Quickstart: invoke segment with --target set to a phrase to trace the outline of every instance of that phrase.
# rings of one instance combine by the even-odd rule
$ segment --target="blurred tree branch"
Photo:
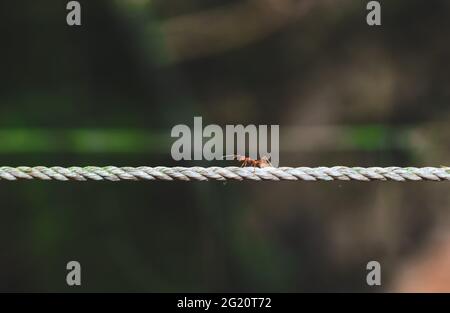
[[[259,40],[273,33],[279,29],[305,16],[315,7],[323,3],[323,1],[313,0],[248,0],[241,3],[227,7],[207,10],[202,12],[185,15],[169,19],[162,24],[162,31],[165,38],[168,51],[174,61],[197,58],[237,48]]]

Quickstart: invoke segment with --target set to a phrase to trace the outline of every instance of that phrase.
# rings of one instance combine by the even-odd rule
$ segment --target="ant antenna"
[[[231,157],[233,158],[233,159],[237,157],[239,157],[239,155],[236,155],[232,154],[230,155],[226,155],[222,156],[219,160],[229,159],[227,158]]]

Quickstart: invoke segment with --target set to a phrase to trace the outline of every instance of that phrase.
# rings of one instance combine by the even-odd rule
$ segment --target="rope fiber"
[[[0,167],[0,180],[10,181],[27,180],[84,181],[90,180],[95,181],[187,181],[241,181],[245,180],[258,181],[336,181],[347,181],[351,180],[362,181],[395,181],[399,182],[412,181],[450,181],[450,167],[434,167],[369,167],[371,168],[338,166],[332,167],[317,167],[313,168],[307,167],[266,167],[262,168],[248,167],[165,167],[161,166],[155,167],[117,167],[113,166],[101,167],[90,166],[86,167],[46,167],[42,166],[32,167]]]

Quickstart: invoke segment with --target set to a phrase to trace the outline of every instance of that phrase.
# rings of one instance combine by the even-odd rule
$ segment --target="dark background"
[[[126,166],[155,165],[210,166],[224,163],[200,161],[173,162],[170,153],[170,129],[177,124],[193,125],[193,116],[202,116],[204,124],[280,124],[280,166],[449,166],[449,111],[450,1],[382,1],[382,27],[369,27],[366,23],[366,1],[352,0],[208,0],[145,0],[79,1],[82,6],[82,27],[69,27],[66,23],[66,1],[0,1],[0,166],[64,166],[107,165]],[[319,183],[289,182],[272,183],[94,182],[77,183],[0,181],[0,291],[65,291],[238,292],[357,291],[450,291],[449,191],[447,183],[370,183],[348,182]],[[66,286],[66,265],[72,259],[82,263],[82,287]],[[382,287],[366,286],[366,265],[372,259],[382,263]]]

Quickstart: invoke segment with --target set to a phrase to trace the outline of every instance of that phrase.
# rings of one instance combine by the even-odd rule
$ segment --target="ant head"
[[[261,160],[268,161],[270,161],[271,157],[270,154],[265,154],[267,155],[263,155],[261,158]]]
[[[243,161],[247,158],[245,156],[237,155],[236,156],[236,160],[241,161]]]

